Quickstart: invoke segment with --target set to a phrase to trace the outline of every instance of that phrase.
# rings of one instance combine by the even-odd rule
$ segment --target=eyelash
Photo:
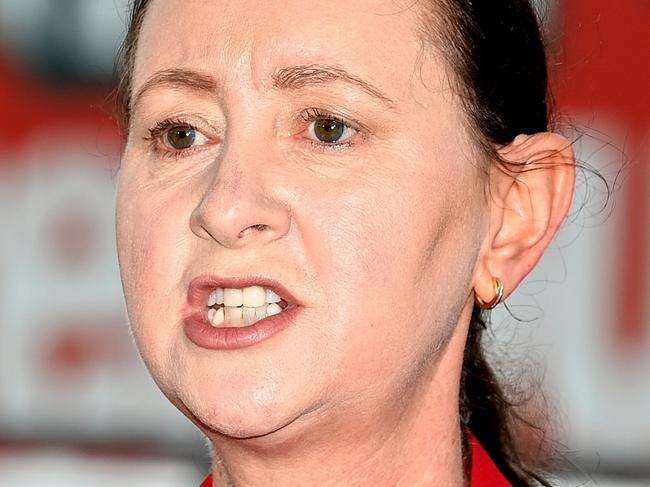
[[[162,139],[170,129],[178,127],[185,127],[195,131],[200,132],[196,125],[187,122],[181,119],[176,119],[170,118],[158,122],[152,127],[147,130],[148,135],[144,137],[144,140],[149,141],[155,153],[163,156],[175,159],[179,159],[192,153],[201,148],[201,146],[182,150],[175,150],[165,147]]]
[[[158,122],[152,127],[147,130],[148,135],[143,138],[150,143],[152,148],[156,154],[175,159],[179,159],[189,155],[204,147],[200,146],[179,150],[174,150],[165,146],[162,140],[170,129],[181,127],[185,127],[197,132],[202,133],[196,125],[179,118],[169,118]],[[311,107],[302,111],[300,115],[301,119],[306,123],[311,123],[317,120],[331,120],[342,124],[354,130],[359,134],[364,134],[358,123],[349,121],[342,117],[335,114],[316,107]],[[307,142],[312,148],[322,151],[334,151],[353,146],[355,142],[346,140],[340,143],[325,143],[309,139]]]
[[[315,107],[311,107],[301,111],[301,117],[304,122],[309,123],[322,119],[335,121],[344,125],[354,130],[359,134],[363,134],[363,130],[360,128],[360,124],[354,121],[350,121],[331,112],[321,110],[320,108]],[[326,151],[340,150],[355,145],[355,142],[347,140],[340,143],[330,143],[318,142],[310,139],[308,142],[315,150]]]

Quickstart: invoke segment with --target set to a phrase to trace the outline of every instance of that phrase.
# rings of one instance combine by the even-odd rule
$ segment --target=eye
[[[201,145],[207,142],[207,138],[193,127],[189,126],[175,126],[167,129],[166,133],[164,136],[164,144],[174,150],[184,150],[189,149],[197,145]]]
[[[190,148],[196,140],[196,131],[190,127],[176,127],[171,129],[167,132],[166,139],[167,142],[172,148],[180,150]]]
[[[161,155],[179,157],[190,154],[193,150],[198,149],[215,141],[207,136],[192,124],[180,119],[167,119],[157,123],[156,125],[148,130],[148,135],[143,139],[149,142],[154,150]]]
[[[331,119],[317,119],[310,124],[309,131],[313,133],[315,138],[323,143],[332,144],[341,142],[354,135],[354,129],[345,125],[343,122]]]
[[[310,140],[321,143],[324,145],[338,145],[357,134],[358,130],[350,126],[350,124],[335,115],[324,113],[317,109],[312,108],[307,110],[303,114],[303,120],[309,123],[305,132],[305,136]]]

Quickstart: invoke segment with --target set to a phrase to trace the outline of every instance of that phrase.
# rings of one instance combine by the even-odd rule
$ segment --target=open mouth
[[[304,307],[280,282],[264,277],[258,276],[225,278],[213,275],[203,275],[193,279],[189,285],[187,297],[188,308],[183,321],[185,334],[190,341],[202,348],[213,350],[234,349],[251,346],[266,340],[282,331],[294,323]]]
[[[240,288],[226,288],[216,287],[209,293],[206,305],[208,309],[207,317],[210,324],[214,327],[239,327],[248,326],[266,318],[279,314],[288,307],[288,303],[272,289],[257,285]]]

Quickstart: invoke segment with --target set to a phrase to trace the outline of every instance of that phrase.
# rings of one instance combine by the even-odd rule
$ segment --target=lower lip
[[[214,327],[208,322],[207,311],[198,311],[186,317],[184,321],[184,331],[189,340],[199,347],[214,350],[238,349],[255,345],[279,333],[291,325],[296,317],[300,312],[301,307],[287,307],[281,313],[263,319],[251,325],[240,327]]]

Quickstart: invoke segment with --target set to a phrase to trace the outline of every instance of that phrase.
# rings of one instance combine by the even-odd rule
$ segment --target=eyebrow
[[[357,86],[371,96],[381,101],[389,108],[394,109],[395,103],[389,97],[376,87],[360,78],[339,67],[319,64],[292,66],[280,69],[273,74],[272,79],[273,87],[282,90],[296,90],[311,86],[330,83],[340,81]],[[176,68],[158,71],[143,84],[132,97],[131,103],[132,111],[146,94],[159,88],[188,89],[201,93],[213,94],[217,92],[218,86],[217,80],[210,74],[189,69]]]
[[[308,65],[299,65],[282,68],[274,73],[272,79],[274,87],[283,90],[297,90],[308,86],[341,81],[358,86],[368,94],[373,97],[378,99],[390,108],[394,108],[395,104],[389,97],[376,87],[360,78],[337,66],[317,64],[312,64]]]
[[[184,89],[189,89],[198,92],[213,94],[217,92],[218,88],[218,84],[216,80],[212,75],[193,70],[178,68],[158,71],[141,86],[132,98],[131,107],[135,108],[147,93],[159,88]]]

